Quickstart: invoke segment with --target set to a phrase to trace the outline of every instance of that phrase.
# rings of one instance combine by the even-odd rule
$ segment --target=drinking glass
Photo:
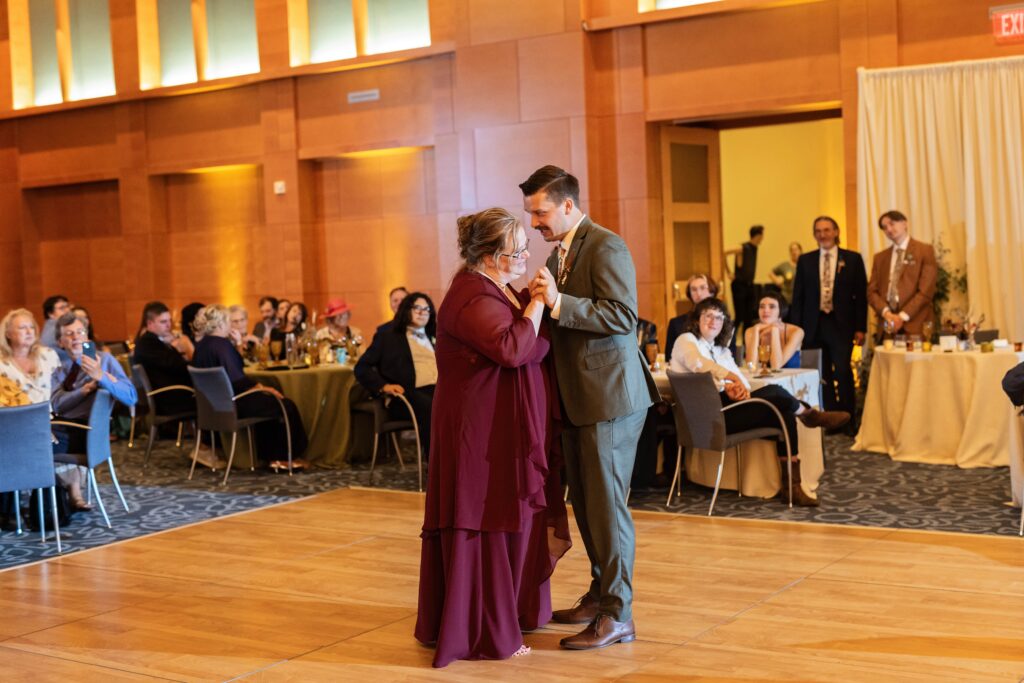
[[[266,369],[269,357],[269,349],[267,344],[263,343],[258,343],[256,349],[257,360],[259,369]]]
[[[933,337],[935,329],[935,325],[933,321],[926,321],[923,325],[922,333],[923,341],[930,343]]]
[[[903,350],[907,350],[907,336],[904,334],[896,334],[894,340],[894,344],[895,348]]]
[[[658,350],[658,346],[657,342],[647,342],[644,347],[644,353],[650,369],[654,369],[657,364]]]
[[[762,377],[770,374],[769,371],[768,366],[771,359],[771,346],[768,344],[758,344],[758,358],[760,365],[760,373]]]
[[[280,359],[282,353],[283,347],[283,342],[280,340],[272,340],[270,343],[270,350],[271,358],[275,361]]]
[[[921,348],[922,341],[920,335],[910,335],[908,338],[906,343],[907,347],[907,351],[913,351]]]

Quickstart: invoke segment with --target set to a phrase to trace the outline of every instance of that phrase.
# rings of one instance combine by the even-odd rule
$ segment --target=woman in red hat
[[[359,346],[362,342],[362,335],[360,329],[350,325],[351,309],[343,299],[334,299],[329,302],[324,312],[325,326],[316,331],[316,341],[327,339],[333,342],[345,343],[350,340]]]

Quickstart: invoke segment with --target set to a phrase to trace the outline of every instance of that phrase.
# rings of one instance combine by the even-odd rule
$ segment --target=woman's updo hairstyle
[[[490,208],[474,214],[463,216],[458,219],[458,239],[459,253],[467,268],[479,267],[485,255],[494,255],[503,251],[514,239],[514,234],[519,222],[513,214],[502,208]]]
[[[213,334],[218,328],[229,324],[228,307],[218,304],[202,307],[197,313],[192,325],[194,331],[198,334],[204,336]]]

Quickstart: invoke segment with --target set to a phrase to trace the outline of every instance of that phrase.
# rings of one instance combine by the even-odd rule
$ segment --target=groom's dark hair
[[[579,182],[576,177],[564,170],[554,165],[547,165],[537,170],[524,182],[519,185],[525,198],[534,195],[541,191],[545,191],[552,202],[561,203],[567,198],[572,198],[574,205],[579,206],[579,195],[580,191]]]

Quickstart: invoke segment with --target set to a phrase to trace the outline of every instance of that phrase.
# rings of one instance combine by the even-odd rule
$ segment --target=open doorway
[[[729,273],[735,269],[733,257],[728,258],[728,273],[720,255],[748,240],[750,226],[763,225],[765,237],[758,248],[754,281],[758,285],[774,285],[772,271],[790,261],[790,244],[798,242],[804,251],[816,248],[812,235],[812,220],[821,214],[835,217],[845,236],[845,192],[842,121],[838,109],[740,120],[717,120],[664,126],[662,137],[662,158],[666,256],[666,299],[669,318],[688,311],[690,306],[685,294],[685,280],[694,272],[707,272],[720,283],[722,296],[732,308]]]

